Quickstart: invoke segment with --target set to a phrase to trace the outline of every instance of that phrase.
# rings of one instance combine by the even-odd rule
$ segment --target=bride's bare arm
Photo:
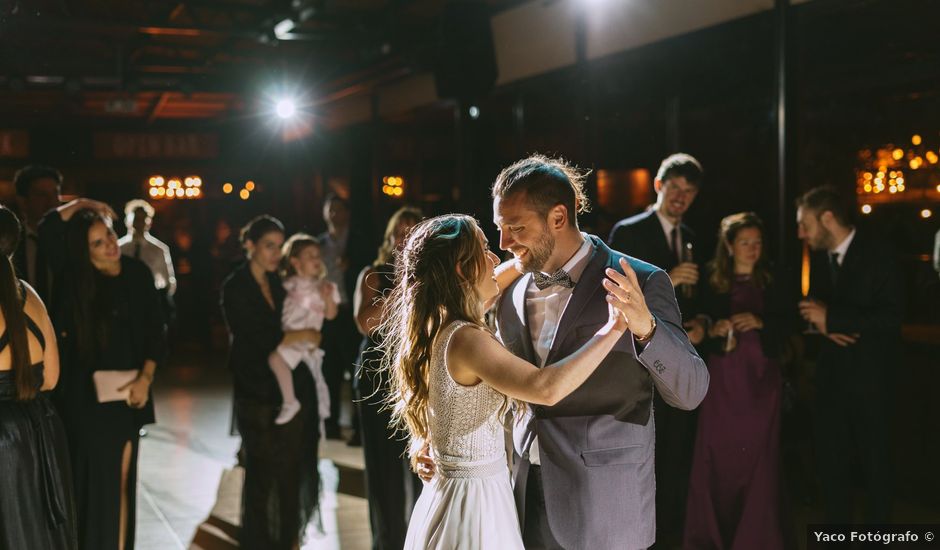
[[[481,380],[503,394],[534,404],[554,405],[581,385],[593,372],[626,331],[625,323],[611,320],[590,340],[575,353],[557,362],[540,369],[508,351],[489,333],[481,329],[465,328],[455,333],[448,349],[448,367],[453,378],[459,383],[470,385]]]

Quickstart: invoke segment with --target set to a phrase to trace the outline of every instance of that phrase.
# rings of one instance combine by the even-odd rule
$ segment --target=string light
[[[404,190],[404,181],[402,177],[398,176],[387,176],[383,178],[383,185],[382,190],[385,195],[393,197],[399,197],[403,196]]]
[[[155,175],[148,178],[148,194],[151,198],[158,199],[194,199],[201,198],[202,194],[200,188],[202,184],[201,177],[193,175],[182,178],[176,177],[167,178],[161,175]]]

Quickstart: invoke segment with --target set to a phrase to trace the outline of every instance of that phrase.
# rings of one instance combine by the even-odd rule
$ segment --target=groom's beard
[[[526,248],[528,254],[522,259],[522,265],[524,272],[534,272],[541,271],[553,252],[555,244],[555,239],[550,233],[544,233],[535,244],[533,247]]]

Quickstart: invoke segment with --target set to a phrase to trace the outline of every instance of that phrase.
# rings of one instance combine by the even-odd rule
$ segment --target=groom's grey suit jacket
[[[706,395],[709,377],[704,361],[698,356],[683,329],[674,291],[667,274],[657,267],[611,250],[597,237],[589,236],[595,250],[573,292],[561,319],[546,365],[568,356],[585,344],[608,319],[608,306],[602,284],[607,266],[621,272],[619,258],[626,258],[635,271],[648,307],[658,323],[654,337],[639,354],[631,333],[625,335],[582,386],[554,406],[532,406],[532,420],[525,425],[514,425],[514,488],[520,519],[524,518],[525,483],[529,469],[528,451],[534,436],[538,436],[542,480],[548,521],[555,539],[566,549],[608,549],[647,548],[655,542],[654,422],[651,409],[654,386],[668,404],[684,409],[694,409]],[[498,333],[504,345],[514,354],[538,365],[527,323],[525,291],[531,277],[527,273],[506,290],[500,300],[497,313]]]

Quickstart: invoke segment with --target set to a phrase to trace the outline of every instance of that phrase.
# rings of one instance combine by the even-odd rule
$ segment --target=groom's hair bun
[[[589,171],[583,171],[571,165],[561,158],[552,158],[539,154],[534,154],[503,169],[497,177],[492,189],[492,198],[504,198],[517,193],[524,192],[529,203],[539,215],[546,216],[551,209],[558,205],[566,206],[569,214],[569,224],[577,228],[577,214],[589,211],[589,202],[584,189],[584,184]]]

